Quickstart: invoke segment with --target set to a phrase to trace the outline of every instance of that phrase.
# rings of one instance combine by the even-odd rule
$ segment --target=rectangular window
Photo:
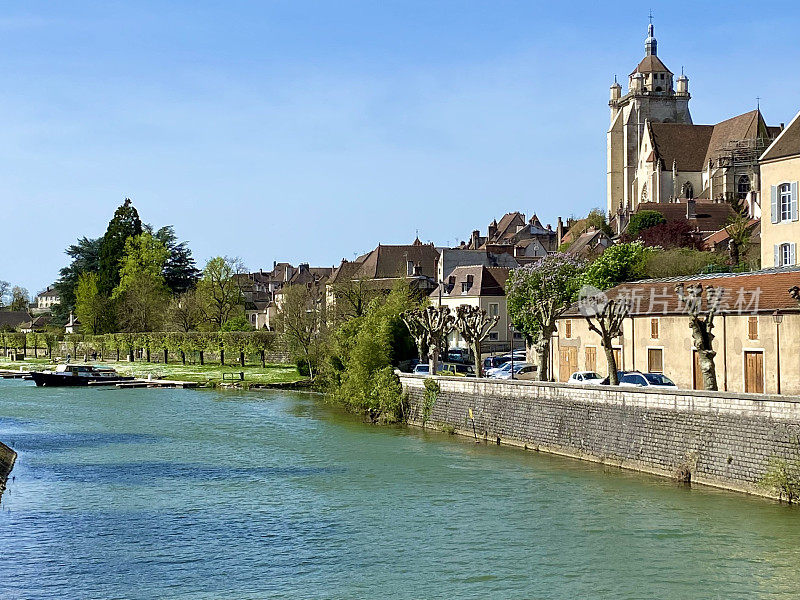
[[[659,348],[648,348],[648,371],[652,373],[663,373],[663,350]]]
[[[790,184],[782,184],[779,188],[779,195],[780,217],[780,221],[788,221],[792,219],[792,196]]]
[[[568,319],[568,320],[565,321],[565,338],[571,338],[572,336],[572,321]]]
[[[522,333],[515,331],[513,334],[514,341],[515,340],[519,340],[523,339],[523,337]]]
[[[748,338],[751,340],[757,340],[759,336],[758,327],[758,318],[754,316],[750,316],[748,320]]]
[[[490,332],[488,337],[490,341],[498,341],[499,339],[499,333],[497,332]]]
[[[659,321],[657,318],[653,318],[652,320],[651,318],[651,339],[658,339],[659,337]]]
[[[489,307],[489,309],[488,313],[490,317],[494,317],[499,316],[499,304],[497,303],[490,303],[488,309]]]

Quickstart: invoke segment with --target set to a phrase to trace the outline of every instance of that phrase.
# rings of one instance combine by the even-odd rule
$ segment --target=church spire
[[[652,22],[653,17],[651,12],[649,16],[650,22],[648,26],[648,36],[645,43],[646,56],[657,56],[657,41],[654,35],[654,28]]]

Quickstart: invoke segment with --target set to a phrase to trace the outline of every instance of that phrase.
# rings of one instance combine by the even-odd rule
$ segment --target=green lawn
[[[216,364],[188,364],[184,366],[179,362],[165,364],[141,362],[130,363],[125,361],[89,361],[115,368],[120,374],[146,378],[150,375],[155,378],[198,382],[202,384],[218,384],[223,382],[223,373],[237,373],[245,371],[244,384],[288,383],[306,379],[298,373],[295,365],[269,364],[264,369],[259,365],[248,365],[242,368],[236,363],[223,366]],[[0,369],[19,370],[20,366],[27,370],[37,370],[53,364],[42,358],[35,359],[30,357],[23,362],[12,362],[0,357]]]

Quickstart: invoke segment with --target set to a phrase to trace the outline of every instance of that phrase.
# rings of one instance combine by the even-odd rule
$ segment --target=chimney
[[[480,234],[479,230],[473,230],[471,237],[470,246],[473,249],[477,249],[479,246],[479,240]]]
[[[561,245],[564,234],[564,225],[561,217],[559,215],[557,222],[557,246]]]
[[[492,241],[495,237],[497,233],[497,226],[496,221],[493,221],[488,227],[488,241]]]
[[[686,219],[696,219],[696,201],[693,199],[688,199],[687,202],[687,210]]]
[[[275,259],[273,262],[273,268],[274,270],[277,266],[277,262]]]

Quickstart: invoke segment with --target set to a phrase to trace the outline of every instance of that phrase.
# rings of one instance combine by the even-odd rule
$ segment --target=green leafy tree
[[[405,419],[406,405],[399,383],[393,372],[393,366],[414,355],[414,343],[403,320],[403,315],[415,306],[416,302],[407,284],[402,282],[388,296],[372,299],[363,317],[356,317],[344,322],[334,334],[329,355],[326,377],[329,392],[336,401],[352,411],[368,415],[372,420],[396,421]]]
[[[101,294],[109,297],[120,282],[120,264],[125,254],[126,244],[129,238],[140,235],[143,230],[137,209],[131,203],[130,199],[126,198],[124,202],[115,212],[100,243],[98,273],[98,288]]]
[[[557,253],[547,256],[537,263],[531,264],[512,271],[508,279],[506,291],[509,315],[516,329],[524,334],[529,341],[534,354],[537,367],[537,379],[544,381],[549,379],[549,360],[551,339],[556,327],[557,320],[576,298],[582,282],[586,266],[584,261],[565,254]]]
[[[79,275],[75,296],[75,313],[85,332],[91,334],[102,333],[109,321],[109,314],[111,310],[110,301],[99,292],[98,285],[98,275],[92,271]]]
[[[651,227],[668,222],[660,212],[652,210],[642,210],[631,215],[626,231],[627,235],[634,238],[642,231]]]
[[[168,256],[168,252],[162,243],[146,232],[128,239],[125,245],[125,250],[120,269],[120,280],[111,297],[118,302],[119,314],[119,322],[125,330],[134,332],[151,331],[159,328],[163,321],[169,300],[169,291],[164,282],[162,271]]]
[[[19,286],[14,286],[11,291],[11,297],[10,310],[15,311],[24,311],[28,309],[30,302],[30,296],[26,288]]]
[[[602,290],[608,289],[621,283],[641,279],[645,276],[647,259],[653,250],[644,246],[640,241],[613,245],[607,249],[587,267],[584,277],[584,283]]]
[[[278,329],[284,332],[294,353],[307,367],[311,380],[315,378],[320,338],[324,335],[325,320],[320,309],[324,303],[321,297],[322,292],[314,286],[300,285],[290,285],[284,287],[277,317]]]
[[[202,277],[198,285],[197,290],[206,323],[215,331],[219,331],[224,323],[233,317],[243,314],[244,306],[244,297],[236,277],[246,271],[240,259],[225,257],[216,257],[209,260],[204,269]]]
[[[221,327],[221,331],[226,332],[232,332],[236,331],[241,332],[249,332],[255,329],[245,315],[239,315],[227,320]]]
[[[196,290],[192,289],[172,298],[167,310],[166,321],[169,328],[178,331],[187,332],[196,330],[203,321],[204,315],[200,297]]]

